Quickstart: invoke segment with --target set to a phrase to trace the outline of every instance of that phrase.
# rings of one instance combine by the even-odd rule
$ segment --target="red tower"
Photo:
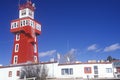
[[[27,0],[27,2],[26,3],[19,6],[19,18],[15,20],[12,20],[11,24],[11,28],[10,30],[13,34],[14,32],[15,37],[14,38],[14,44],[13,48],[12,57],[11,64],[16,64],[30,62],[36,63],[39,62],[38,55],[38,45],[37,36],[40,35],[41,31],[41,24],[34,20],[34,15],[35,7],[34,3],[32,4],[33,3],[29,0]]]

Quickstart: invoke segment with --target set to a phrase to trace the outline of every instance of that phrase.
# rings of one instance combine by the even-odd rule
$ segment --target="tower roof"
[[[31,0],[26,0],[28,1],[24,4],[20,4],[19,7],[20,11],[22,9],[28,8],[34,11],[35,10],[35,6],[34,3],[32,4]]]

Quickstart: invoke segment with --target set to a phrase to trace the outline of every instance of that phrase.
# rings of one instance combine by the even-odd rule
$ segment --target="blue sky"
[[[39,49],[40,62],[41,61],[48,61],[50,58],[55,57],[58,52],[61,55],[63,55],[71,51],[71,52],[75,52],[76,58],[77,60],[82,61],[86,61],[90,59],[94,59],[97,60],[102,59],[106,59],[107,56],[111,55],[112,57],[120,59],[120,7],[120,0],[34,0],[32,1],[36,4],[35,19],[38,21],[42,23],[42,34],[38,37],[39,45],[38,43]],[[14,37],[12,33],[10,33],[10,21],[18,18],[18,0],[13,0],[8,2],[8,0],[2,0],[4,1],[0,1],[0,51],[0,64],[9,65],[10,63],[12,51],[13,43],[13,39]],[[21,0],[21,3],[25,2],[25,0]]]

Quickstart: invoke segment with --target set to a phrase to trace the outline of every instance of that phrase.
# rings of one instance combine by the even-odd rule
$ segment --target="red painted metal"
[[[14,20],[12,20],[11,24],[15,22],[18,22],[18,27],[16,28],[11,28],[10,30],[13,34],[14,32],[15,37],[14,35],[14,44],[12,54],[11,64],[17,64],[29,62],[35,63],[39,62],[38,53],[38,43],[37,36],[40,35],[41,31],[37,29],[36,28],[36,24],[42,25],[41,24],[34,20],[28,17],[25,18],[22,18]],[[21,28],[20,24],[20,20],[28,20],[28,19],[34,22],[35,24],[33,29],[33,27],[29,25],[23,26]],[[20,6],[20,9],[28,8],[34,11],[34,7],[33,7],[31,2],[27,2],[27,3]],[[19,47],[18,52],[15,52],[15,45],[18,44],[19,44]],[[19,33],[20,35],[20,39],[18,40],[16,40],[16,34]],[[14,56],[18,56],[17,61],[18,62],[14,63],[15,62],[14,57]],[[37,50],[35,53],[34,49],[34,45],[36,45],[36,50]],[[37,58],[37,61],[35,61],[34,56],[38,57]],[[35,36],[32,35],[35,34]],[[34,34],[33,32],[34,29]]]

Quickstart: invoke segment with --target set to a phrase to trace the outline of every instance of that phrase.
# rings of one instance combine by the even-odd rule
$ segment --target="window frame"
[[[113,73],[112,68],[106,68],[106,73],[112,73],[112,71]]]
[[[34,62],[37,62],[37,56],[34,56]]]
[[[18,56],[16,54],[14,57],[13,63],[16,64],[18,63]]]
[[[19,41],[20,39],[20,33],[16,33],[16,41]]]
[[[34,44],[34,53],[37,53],[37,46],[38,45]]]
[[[20,76],[20,71],[18,71],[20,70],[16,71],[16,76]]]
[[[90,67],[84,67],[84,73],[87,74],[91,74],[92,72],[92,68]]]
[[[12,77],[12,71],[9,71],[8,73],[8,77]]]
[[[61,75],[73,75],[73,68],[62,68],[61,71]]]
[[[15,50],[13,51],[18,52],[19,52],[19,44],[17,44],[19,43],[15,44]]]

